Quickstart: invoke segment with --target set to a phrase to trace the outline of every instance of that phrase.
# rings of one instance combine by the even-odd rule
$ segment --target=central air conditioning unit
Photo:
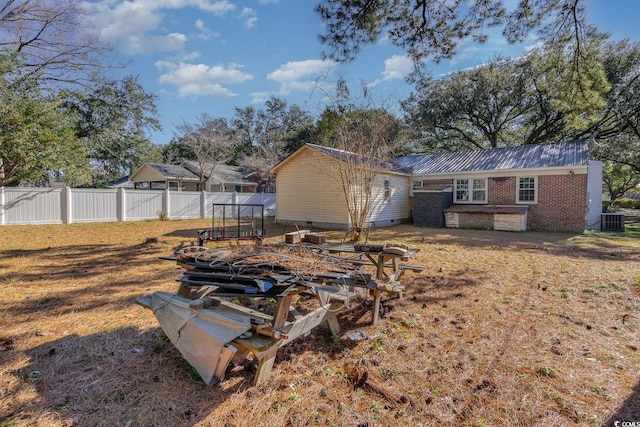
[[[625,215],[617,213],[603,213],[601,216],[601,229],[604,231],[625,231],[625,226],[624,228],[625,220]]]

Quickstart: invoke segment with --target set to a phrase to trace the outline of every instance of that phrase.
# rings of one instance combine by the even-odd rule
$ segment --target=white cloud
[[[257,12],[253,9],[252,8],[244,7],[240,15],[239,16],[240,19],[244,19],[244,22],[243,26],[248,29],[252,28],[258,20],[257,16]]]
[[[107,2],[101,2],[99,3],[84,3],[83,7],[87,12],[93,24],[99,31],[101,36],[107,39],[112,40],[120,38],[125,38],[132,35],[141,34],[156,29],[162,20],[162,15],[152,10],[138,6],[135,2],[126,2],[118,3],[114,8],[110,8],[111,4]]]
[[[269,92],[254,92],[250,94],[252,97],[251,104],[261,104],[266,102],[273,94]]]
[[[413,71],[413,63],[412,59],[408,56],[404,55],[393,55],[392,57],[385,60],[385,68],[382,74],[383,81],[384,80],[403,79]]]
[[[296,81],[309,76],[317,76],[326,72],[329,72],[337,66],[337,62],[330,60],[307,60],[303,61],[294,61],[288,62],[280,67],[279,69],[268,74],[266,78],[282,83]]]
[[[217,98],[229,98],[237,95],[223,85],[238,84],[253,79],[253,75],[241,71],[242,66],[238,64],[234,64],[209,66],[205,64],[191,64],[182,62],[178,63],[163,61],[158,61],[154,64],[161,74],[158,80],[161,83],[169,84],[177,87],[178,96],[185,97],[190,96],[194,97],[203,96],[211,96]]]
[[[338,65],[337,62],[330,60],[307,60],[303,61],[292,61],[283,65],[278,69],[268,74],[267,78],[280,83],[280,88],[278,93],[282,95],[287,95],[294,92],[308,92],[318,87],[318,83],[315,79],[331,72]]]
[[[533,44],[524,47],[525,52],[530,52],[536,49],[540,48],[544,46],[544,43],[540,41],[537,42]]]
[[[235,9],[236,5],[226,0],[135,0],[123,1],[104,0],[96,2],[84,1],[80,6],[85,10],[90,21],[104,39],[118,43],[125,52],[134,53],[145,52],[149,53],[161,50],[178,49],[182,47],[173,34],[165,35],[150,35],[151,32],[160,30],[164,17],[163,11],[180,9],[190,7],[219,16],[223,16]],[[214,36],[215,32],[209,33],[201,30],[201,35]],[[180,43],[184,44],[184,40]]]
[[[247,19],[246,19],[243,25],[245,28],[249,29],[253,28],[258,19],[257,17],[251,17]]]
[[[256,11],[253,9],[245,6],[241,12],[240,17],[243,17],[252,16],[256,14]]]
[[[280,83],[280,90],[277,92],[281,95],[288,95],[293,92],[308,92],[318,87],[317,78],[330,73],[338,66],[337,62],[331,60],[311,59],[304,61],[290,61],[271,73],[267,74],[267,78]]]
[[[144,53],[146,54],[161,51],[177,51],[182,50],[187,38],[184,34],[178,33],[172,33],[165,36],[152,36],[140,37],[135,35],[131,35],[126,38],[125,51],[132,54],[139,53]]]
[[[184,52],[179,55],[178,56],[179,60],[183,62],[190,61],[194,60],[201,57],[202,56],[200,52],[196,51],[191,51],[193,52]]]
[[[381,77],[366,85],[371,88],[378,86],[385,81],[399,79],[403,79],[413,71],[413,61],[408,55],[394,55],[393,56],[385,60],[385,68],[381,73]]]
[[[200,19],[197,19],[194,25],[195,27],[199,32],[197,36],[200,39],[204,40],[208,40],[215,37],[219,37],[220,33],[216,31],[214,31],[206,27],[205,23]]]

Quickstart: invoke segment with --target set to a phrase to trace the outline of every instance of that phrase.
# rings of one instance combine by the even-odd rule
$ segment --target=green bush
[[[616,199],[612,204],[613,206],[617,208],[636,209],[640,209],[640,200],[636,200],[629,198],[619,198],[621,199]]]

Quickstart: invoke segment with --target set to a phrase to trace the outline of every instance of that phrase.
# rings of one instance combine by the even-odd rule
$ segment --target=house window
[[[169,190],[174,191],[179,191],[179,183],[176,181],[169,181]]]
[[[455,179],[455,202],[460,203],[487,203],[487,179]]]
[[[412,187],[414,190],[417,189],[421,189],[423,186],[423,181],[413,181],[413,183]]]
[[[516,199],[517,203],[537,203],[537,181],[535,177],[519,177],[518,180],[517,194]]]
[[[165,190],[166,188],[166,183],[163,181],[157,181],[155,182],[151,182],[150,185],[150,189],[153,190]]]
[[[263,187],[263,192],[266,193],[275,193],[275,185],[272,185],[268,184]]]
[[[383,198],[384,202],[388,202],[390,199],[391,194],[390,181],[388,180],[384,180],[383,185],[383,191],[384,189]]]

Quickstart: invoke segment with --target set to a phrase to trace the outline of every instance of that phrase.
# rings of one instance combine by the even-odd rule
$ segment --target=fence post
[[[167,188],[166,188],[163,193],[163,202],[162,204],[163,208],[163,212],[166,213],[166,218],[170,219],[170,195],[169,191],[171,191]]]
[[[5,214],[5,194],[4,187],[0,187],[0,225],[5,225],[6,221]]]
[[[202,190],[200,194],[200,218],[202,219],[206,218],[206,199],[207,199],[205,190]]]
[[[235,217],[239,218],[240,216],[240,208],[238,205],[238,194],[235,190],[231,195],[231,202],[234,207],[232,211],[232,215]]]
[[[126,198],[125,187],[118,188],[116,206],[117,204],[117,221],[121,222],[126,221]]]
[[[71,223],[73,219],[72,216],[72,197],[71,188],[65,185],[66,186],[62,189],[61,196],[61,218],[63,224],[67,224]]]

